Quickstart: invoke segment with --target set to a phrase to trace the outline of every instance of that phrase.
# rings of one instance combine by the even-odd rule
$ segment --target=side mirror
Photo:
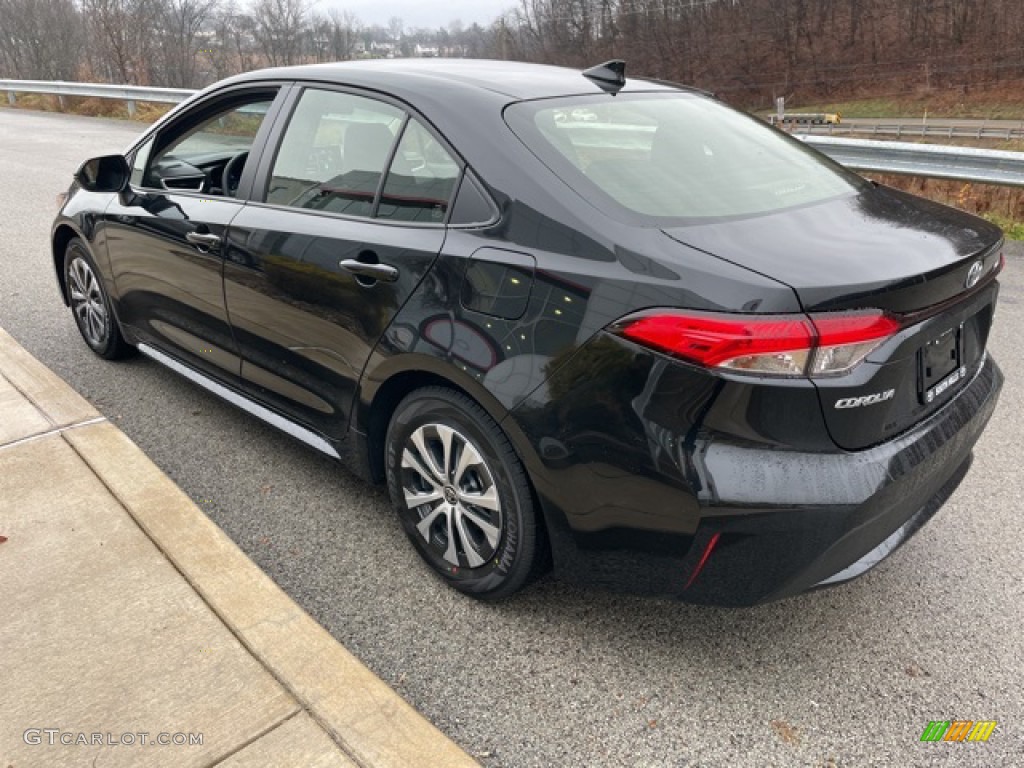
[[[86,160],[75,174],[75,178],[82,188],[91,192],[98,192],[119,193],[127,187],[131,172],[126,159],[121,155],[110,155]]]

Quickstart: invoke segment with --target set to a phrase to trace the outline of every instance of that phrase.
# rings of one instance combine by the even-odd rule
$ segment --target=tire
[[[392,503],[410,540],[424,560],[448,585],[479,599],[495,600],[507,597],[523,587],[533,575],[537,561],[539,530],[530,482],[506,435],[482,408],[465,395],[443,387],[428,387],[409,394],[398,405],[389,424],[385,445],[387,481]]]
[[[65,252],[64,267],[64,277],[73,316],[84,341],[100,357],[109,360],[125,358],[135,351],[123,338],[110,301],[96,265],[84,243],[78,238],[74,238],[69,243]]]

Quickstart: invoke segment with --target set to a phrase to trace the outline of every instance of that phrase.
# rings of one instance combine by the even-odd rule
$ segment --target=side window
[[[252,145],[273,101],[273,94],[262,93],[256,96],[238,98],[211,114],[205,110],[196,118],[180,120],[158,136],[155,146],[159,149],[149,158],[148,165],[144,156],[150,154],[153,145],[144,146],[136,155],[132,178],[144,167],[140,180],[144,187],[194,191],[212,195],[234,196]]]
[[[362,217],[371,216],[378,188],[406,114],[402,110],[382,102],[346,93],[308,89],[302,95],[286,129],[271,173],[266,198],[268,203]]]
[[[400,221],[443,224],[461,170],[459,165],[436,139],[416,120],[410,118],[387,176],[378,212],[378,218]]]

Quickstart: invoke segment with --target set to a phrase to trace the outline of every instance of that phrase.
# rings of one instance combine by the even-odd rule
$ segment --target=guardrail
[[[795,136],[843,165],[856,170],[919,176],[1019,187],[1024,187],[1024,152],[1018,152],[962,147],[803,135]]]
[[[96,97],[125,101],[130,116],[134,117],[137,101],[177,104],[194,95],[195,91],[187,89],[181,89],[57,81],[7,80],[0,79],[0,91],[6,91],[9,104],[15,105],[18,93],[44,94],[57,96],[62,109],[65,107],[64,96]]]
[[[810,134],[802,131],[794,135],[840,163],[856,170],[930,177],[1009,186],[1024,187],[1024,152],[1016,152],[912,143],[841,138]],[[0,91],[6,91],[11,105],[16,104],[16,93],[32,93],[54,95],[63,102],[63,96],[87,96],[122,100],[126,102],[130,114],[135,115],[135,102],[180,103],[196,93],[192,90],[56,81],[0,80]],[[1008,130],[1024,134],[1016,129],[1001,129],[998,139]],[[976,133],[976,129],[965,129],[971,137]],[[904,126],[905,135],[911,135],[908,127]],[[936,128],[937,132],[957,129]],[[873,126],[848,126],[869,129]],[[839,126],[821,126],[828,130]]]
[[[867,135],[871,136],[884,135],[903,137],[928,137],[990,139],[1007,140],[1024,139],[1024,124],[1020,127],[988,126],[984,125],[972,126],[950,126],[900,123],[892,124],[880,123],[874,124],[844,123],[836,124],[799,124],[793,135]]]

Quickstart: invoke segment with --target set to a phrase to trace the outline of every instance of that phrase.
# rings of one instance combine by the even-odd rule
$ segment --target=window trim
[[[281,106],[281,119],[275,124],[273,132],[268,136],[256,174],[249,203],[255,206],[296,213],[321,216],[347,221],[416,229],[428,229],[447,228],[458,195],[470,166],[431,122],[410,104],[382,92],[340,84],[315,81],[294,82],[286,101]],[[337,92],[387,104],[402,111],[405,116],[391,149],[385,170],[381,175],[370,216],[356,216],[327,211],[321,211],[266,202],[266,197],[273,169],[286,132],[300,99],[307,89]],[[384,186],[390,174],[394,158],[411,119],[417,120],[420,124],[456,162],[459,168],[444,220],[440,222],[416,222],[377,218]],[[452,225],[459,228],[480,228],[479,224],[467,225]]]
[[[391,173],[398,152],[412,119],[409,111],[405,109],[403,122],[398,131],[387,158],[385,167],[379,180],[369,218],[373,220],[377,220],[384,190]],[[460,177],[462,171],[460,166]],[[449,200],[449,209],[451,204]]]

